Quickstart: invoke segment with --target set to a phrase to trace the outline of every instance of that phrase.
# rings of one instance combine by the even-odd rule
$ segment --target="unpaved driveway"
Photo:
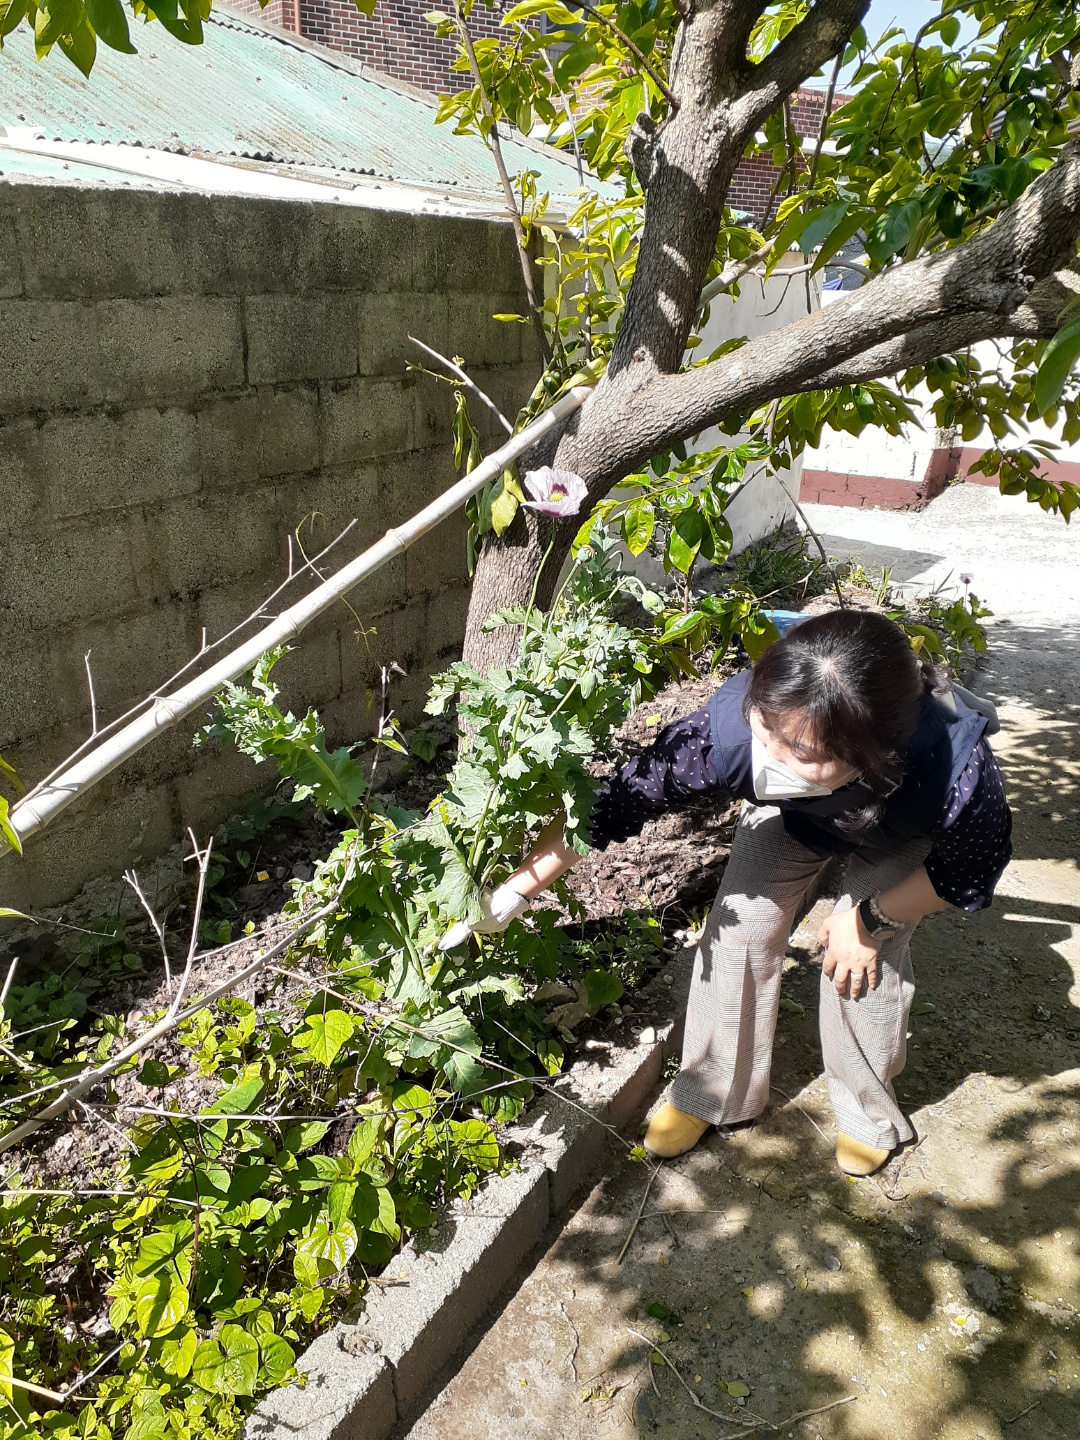
[[[1016,815],[1015,856],[991,911],[969,919],[951,912],[925,923],[913,944],[918,991],[908,1069],[898,1087],[922,1140],[875,1178],[854,1183],[837,1175],[815,1037],[816,970],[808,943],[793,950],[776,1050],[774,1107],[757,1128],[725,1141],[714,1137],[689,1156],[659,1168],[624,1260],[616,1263],[640,1206],[649,1174],[614,1146],[608,1171],[426,1413],[407,1432],[408,1440],[629,1440],[637,1434],[683,1440],[742,1433],[756,1417],[809,1440],[1076,1440],[1080,1435],[1080,891],[1080,531],[979,486],[954,487],[918,517],[811,507],[811,519],[835,554],[862,553],[868,566],[885,563],[905,582],[971,571],[976,591],[999,613],[978,688],[1002,703],[1003,732],[997,741]],[[681,1374],[647,1359],[656,1343]],[[800,1420],[790,1418],[851,1396],[854,1400]],[[655,1319],[648,1306],[661,1304],[681,1321]]]

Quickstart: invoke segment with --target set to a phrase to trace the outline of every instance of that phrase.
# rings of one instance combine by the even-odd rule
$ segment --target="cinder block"
[[[527,1160],[535,1156],[547,1169],[549,1174],[549,1203],[552,1216],[562,1215],[576,1196],[597,1178],[608,1152],[608,1133],[597,1118],[560,1096],[557,1088],[539,1099],[527,1112],[525,1122],[513,1128],[513,1139],[522,1146]]]
[[[422,594],[435,595],[451,584],[468,584],[467,523],[463,514],[450,518],[411,547],[406,554],[406,589],[411,596]]]
[[[130,787],[123,769],[73,803],[67,811],[32,841],[33,851],[26,869],[31,879],[27,887],[29,902],[36,907],[55,905],[69,899],[89,880],[102,876],[111,876],[163,852],[180,837],[171,786]]]
[[[366,218],[374,254],[382,257],[381,275],[372,277],[371,289],[404,292],[439,291],[443,288],[439,254],[445,243],[445,222],[442,217],[394,211],[370,211]]]
[[[413,426],[410,449],[421,450],[438,446],[449,457],[451,453],[455,407],[455,397],[449,386],[439,384],[426,376],[419,378],[414,388]],[[469,401],[470,416],[483,437],[489,417],[497,425],[486,406],[471,395]],[[474,377],[479,385],[484,385],[483,371]]]
[[[89,304],[16,299],[0,302],[0,414],[12,414],[21,411],[97,403],[104,398],[104,378],[95,307]]]
[[[309,708],[319,709],[325,704],[338,698],[341,692],[341,671],[340,648],[337,628],[339,617],[330,614],[314,622],[299,636],[292,652],[279,663],[274,673],[281,688],[280,705],[301,715]]]
[[[542,1166],[491,1179],[473,1203],[473,1213],[449,1217],[437,1223],[430,1235],[414,1241],[394,1263],[394,1275],[407,1274],[409,1286],[370,1296],[357,1336],[372,1337],[392,1367],[398,1415],[408,1418],[499,1293],[520,1275],[521,1268],[543,1237],[549,1216],[547,1172]],[[439,1257],[432,1265],[424,1252],[429,1250]]]
[[[230,743],[212,741],[194,751],[191,769],[176,778],[173,785],[180,832],[190,825],[201,839],[210,835],[214,828],[242,809],[254,795],[269,792],[281,778],[271,761],[257,762],[241,753]],[[212,707],[208,704],[206,712],[208,716]]]
[[[464,357],[466,370],[491,365],[512,365],[521,362],[523,325],[519,322],[494,320],[494,314],[526,314],[523,298],[518,295],[455,293],[450,295],[449,308],[450,344],[456,352]]]
[[[184,240],[190,226],[168,224],[164,213],[166,197],[145,191],[99,190],[62,186],[20,187],[17,229],[28,295],[45,298],[95,299],[167,293],[178,286],[189,291],[201,268]],[[189,203],[185,212],[190,219],[192,207]]]
[[[139,597],[129,549],[127,527],[122,517],[113,520],[96,518],[31,532],[5,557],[4,600],[5,622],[15,627],[16,632],[61,630],[78,621],[139,606]]]
[[[274,487],[275,503],[283,529],[294,530],[305,517],[315,515],[315,525],[304,525],[303,536],[305,548],[310,556],[329,543],[354,518],[358,523],[327,560],[325,569],[332,573],[374,541],[380,533],[377,498],[381,465],[374,462],[324,467],[318,474],[293,475],[280,479]]]
[[[327,379],[357,374],[356,300],[353,295],[321,294],[310,295],[265,294],[248,296],[244,301],[244,320],[247,345],[247,378],[253,383],[272,383],[308,379]]]
[[[437,282],[441,290],[465,292],[489,292],[493,289],[511,292],[522,287],[520,264],[517,258],[516,240],[509,220],[455,220],[442,226],[435,253]]]
[[[6,203],[0,213],[0,298],[7,298],[21,295],[23,291],[23,284],[20,266],[20,253],[16,236],[15,217],[13,206]]]
[[[303,385],[294,387],[262,390],[259,395],[260,437],[261,456],[260,474],[267,477],[314,470],[319,465],[318,392],[314,386]]]
[[[252,574],[275,575],[281,548],[277,521],[259,491],[243,497],[199,495],[183,502],[172,502],[128,519],[132,562],[142,602],[174,601],[196,596],[204,587],[220,585],[223,578]]]
[[[57,723],[71,717],[57,713],[54,701],[52,661],[47,640],[32,646],[24,645],[20,632],[6,620],[4,611],[0,610],[0,674],[4,677],[0,690],[0,752],[10,764],[16,764],[13,756],[16,748],[30,744],[44,735]],[[40,776],[29,772],[23,779],[29,786]],[[84,689],[83,712],[88,713],[88,703]]]
[[[385,1357],[377,1354],[350,1354],[342,1345],[353,1333],[347,1327],[339,1326],[317,1338],[301,1357],[297,1367],[308,1377],[305,1386],[293,1384],[277,1390],[264,1398],[245,1424],[242,1440],[277,1440],[290,1435],[300,1440],[383,1440],[397,1419],[391,1369]]]
[[[452,358],[453,352],[449,331],[449,301],[445,292],[405,293],[396,290],[388,293],[363,293],[357,299],[359,359],[360,375],[404,374],[409,363],[424,365],[438,371],[438,364],[409,340],[411,334],[443,355]]]
[[[243,385],[244,377],[240,302],[229,297],[180,296],[145,299],[117,299],[98,302],[94,309],[97,318],[104,394],[108,400],[172,398]]]
[[[90,732],[90,706],[84,658],[89,651],[99,723],[110,721],[162,685],[199,650],[194,608],[156,606],[146,611],[124,614],[102,613],[96,620],[84,620],[48,640],[51,715],[60,723],[76,720]],[[49,724],[49,716],[40,717],[43,725]]]
[[[142,408],[125,412],[66,416],[48,421],[41,429],[38,453],[42,487],[53,516],[60,518],[131,507],[193,493],[200,487],[200,471],[196,417],[187,410]]]
[[[40,526],[44,490],[40,449],[40,430],[36,421],[13,419],[5,423],[0,421],[0,494],[3,498],[4,521],[10,536],[18,543],[24,525],[30,524],[35,529]]]
[[[231,491],[257,483],[260,477],[261,423],[260,404],[257,394],[249,392],[233,396],[208,399],[199,406],[197,413],[201,476],[204,489],[216,493]]]
[[[363,380],[349,384],[324,384],[320,386],[320,451],[323,465],[351,464],[358,461],[408,451],[411,447],[416,386],[395,380]]]

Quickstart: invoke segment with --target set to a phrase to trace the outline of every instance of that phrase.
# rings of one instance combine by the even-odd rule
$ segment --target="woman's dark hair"
[[[801,717],[797,733],[787,737],[857,768],[874,796],[870,804],[837,822],[849,830],[864,830],[879,818],[885,797],[901,779],[906,752],[917,722],[927,679],[904,631],[886,616],[871,611],[837,610],[809,618],[767,649],[753,670],[745,699],[746,714],[755,709],[769,729],[783,730],[786,721],[796,714]]]

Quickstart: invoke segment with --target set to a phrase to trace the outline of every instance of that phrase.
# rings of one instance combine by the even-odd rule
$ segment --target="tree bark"
[[[716,423],[793,393],[875,378],[993,336],[1053,335],[1062,306],[1080,284],[1072,268],[1080,225],[1080,141],[1069,142],[1059,157],[989,228],[953,249],[895,266],[832,305],[697,369],[679,373],[714,249],[727,187],[748,140],[764,118],[806,77],[841,52],[867,8],[866,0],[821,0],[759,67],[746,60],[746,41],[760,5],[721,0],[691,13],[680,31],[671,83],[679,106],[653,135],[645,126],[645,150],[634,158],[647,189],[640,256],[608,370],[597,391],[561,434],[521,461],[523,471],[551,462],[584,478],[592,504],[658,453]],[[527,602],[552,533],[550,520],[522,511],[502,538],[487,537],[474,580],[464,655],[477,666],[512,660],[518,635],[506,627],[484,635],[481,626],[493,608]],[[553,548],[536,585],[538,603],[547,605],[581,516],[555,524]]]

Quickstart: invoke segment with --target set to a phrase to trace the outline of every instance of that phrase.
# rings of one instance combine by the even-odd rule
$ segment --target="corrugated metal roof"
[[[490,155],[477,137],[455,135],[451,125],[434,126],[435,101],[373,73],[332,50],[217,11],[207,24],[204,45],[193,47],[178,41],[157,24],[132,26],[138,55],[121,55],[101,45],[91,78],[86,81],[58,51],[37,63],[30,31],[23,25],[5,39],[0,61],[0,124],[7,129],[29,127],[50,139],[148,147],[182,153],[288,164],[446,190],[450,194],[497,201],[501,195]],[[539,190],[548,190],[559,209],[569,209],[580,184],[574,160],[538,143],[503,140],[510,173],[528,168],[540,172]]]

